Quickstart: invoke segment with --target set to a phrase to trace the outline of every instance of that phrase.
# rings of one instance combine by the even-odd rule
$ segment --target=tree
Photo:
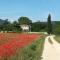
[[[36,21],[38,22],[33,22],[31,27],[31,31],[39,32],[40,31],[46,31],[46,23],[44,22]]]
[[[14,21],[13,24],[13,26],[18,27],[16,26],[20,26],[19,25],[17,21]]]
[[[41,29],[41,24],[39,20],[38,22],[36,22],[32,23],[31,31],[39,32],[41,30],[40,27]]]
[[[47,27],[48,25],[47,30],[48,34],[51,34],[52,32],[52,24],[51,19],[51,15],[49,13],[47,20]]]
[[[25,24],[29,25],[33,22],[27,17],[20,17],[18,20],[19,24]]]
[[[10,27],[10,23],[7,18],[6,20],[5,18],[3,25],[3,31],[9,31]]]
[[[22,30],[17,21],[14,21],[12,24],[12,31],[15,32],[21,32],[21,30]]]
[[[2,31],[4,27],[4,24],[5,20],[1,19],[0,20],[0,31]]]

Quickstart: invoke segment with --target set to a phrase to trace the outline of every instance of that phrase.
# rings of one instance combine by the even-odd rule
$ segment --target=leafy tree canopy
[[[25,24],[29,25],[33,22],[27,17],[20,17],[18,20],[19,24]]]

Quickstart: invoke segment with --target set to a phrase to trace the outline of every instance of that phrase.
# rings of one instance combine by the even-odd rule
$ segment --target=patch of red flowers
[[[9,34],[0,34],[0,39],[1,41],[5,39],[6,40],[8,38],[9,41],[8,42],[6,42],[0,45],[0,56],[11,56],[12,54],[15,54],[16,51],[16,48],[21,48],[27,46],[28,44],[31,44],[33,40],[36,40],[38,37],[41,37],[38,34],[14,34],[14,33],[9,35]],[[8,37],[10,37],[9,39]],[[13,35],[11,36],[11,35]],[[13,36],[13,37],[12,36]],[[12,38],[11,38],[12,37]]]

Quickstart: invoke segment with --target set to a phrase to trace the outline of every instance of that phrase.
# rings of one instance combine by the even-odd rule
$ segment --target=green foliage
[[[3,24],[2,26],[2,30],[5,31],[9,31],[10,29],[10,21],[9,23],[8,19],[6,19]]]
[[[52,32],[52,24],[51,19],[51,15],[49,14],[47,21],[47,30],[48,34],[51,34]]]
[[[12,24],[12,31],[15,32],[21,32],[22,30],[20,26],[17,21],[14,21]]]
[[[27,17],[20,17],[18,20],[19,24],[25,24],[29,25],[33,22]]]
[[[40,21],[32,23],[31,30],[32,31],[38,32],[43,30],[46,31],[45,28],[46,30],[46,24],[42,22],[38,22]]]
[[[17,21],[12,22],[14,23],[9,23],[11,22],[7,20],[9,19],[2,20],[1,18],[0,21],[1,21],[0,26],[0,31],[5,31],[10,32],[8,31],[15,32],[21,32],[22,30],[20,26],[20,24],[26,24],[31,25],[31,28],[30,28],[32,32],[33,32],[46,31],[46,24],[42,22],[38,21],[39,22],[35,22],[31,23],[33,22],[27,17],[21,17],[18,19],[18,23]]]
[[[5,31],[10,32],[8,31],[17,32],[21,32],[21,30],[22,30],[17,21],[15,21],[12,23],[9,22],[7,18],[5,21],[4,19],[4,23],[0,25],[0,31]]]
[[[40,23],[33,23],[31,29],[31,31],[37,31],[35,32],[40,31]]]
[[[36,49],[36,45],[32,44],[30,47],[31,49],[35,51]]]

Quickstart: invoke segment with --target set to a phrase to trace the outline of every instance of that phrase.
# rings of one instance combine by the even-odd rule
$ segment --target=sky
[[[8,20],[12,21],[16,20],[17,21],[19,17],[23,16],[26,17],[27,17],[33,21],[40,21],[38,20],[43,21],[47,21],[47,18],[50,13],[53,21],[56,20],[60,21],[60,0],[0,0],[0,19],[10,19]]]

